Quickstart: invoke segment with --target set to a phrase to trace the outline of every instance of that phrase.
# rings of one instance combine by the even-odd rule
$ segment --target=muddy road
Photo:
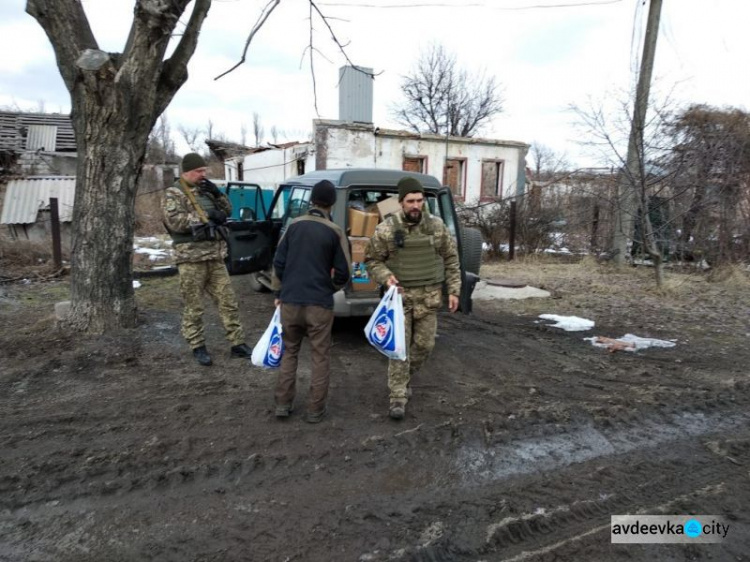
[[[197,366],[178,335],[179,309],[175,278],[147,281],[139,293],[142,327],[108,338],[80,338],[54,329],[50,304],[65,294],[64,283],[5,287],[0,299],[0,561],[282,561],[721,560],[747,560],[750,552],[750,349],[750,328],[700,337],[653,329],[646,336],[680,339],[676,348],[609,354],[581,340],[590,333],[563,332],[504,308],[503,303],[476,303],[473,316],[440,314],[437,350],[417,378],[405,421],[395,422],[387,417],[386,361],[362,338],[363,321],[341,321],[335,325],[329,415],[321,424],[308,425],[297,412],[282,422],[273,417],[272,391],[275,375],[230,357],[213,311],[207,314],[209,348],[214,354],[214,367]],[[610,545],[610,515],[635,514],[717,514],[727,517],[733,528],[724,543],[708,545]],[[236,277],[249,344],[256,342],[272,313],[272,296],[254,294]],[[609,334],[624,335],[633,326],[602,310],[598,325]],[[304,400],[309,377],[307,349],[303,347],[298,402]],[[667,313],[651,310],[665,327]]]

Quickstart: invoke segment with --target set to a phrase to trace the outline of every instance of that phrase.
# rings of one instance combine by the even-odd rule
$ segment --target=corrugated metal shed
[[[54,151],[75,152],[76,146],[74,132],[69,115],[63,114],[41,114],[0,111],[0,151],[6,151],[23,152],[26,148],[31,127],[40,126],[52,126],[56,128],[55,134]],[[45,145],[45,152],[54,150]]]
[[[7,186],[0,220],[0,224],[28,224],[36,222],[40,210],[49,209],[49,199],[55,196],[58,200],[59,213],[61,222],[71,222],[75,194],[76,176],[41,176],[10,180]]]
[[[54,152],[56,149],[57,126],[51,125],[29,125],[26,142],[26,150],[35,150],[39,149],[48,152]]]

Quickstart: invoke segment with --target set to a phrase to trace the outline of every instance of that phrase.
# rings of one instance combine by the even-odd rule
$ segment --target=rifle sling
[[[194,195],[184,179],[180,177],[179,182],[181,187],[186,196],[189,200],[195,209],[200,221],[204,224],[208,224],[209,220],[204,210],[198,203]]]

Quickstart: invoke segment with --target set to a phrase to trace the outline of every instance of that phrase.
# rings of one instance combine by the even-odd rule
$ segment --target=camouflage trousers
[[[390,392],[390,401],[407,402],[407,387],[413,374],[419,370],[429,356],[434,347],[437,328],[437,312],[442,303],[442,286],[430,286],[426,287],[405,288],[402,295],[403,299],[405,323],[405,334],[407,350],[407,361],[389,360],[388,377],[388,384]]]
[[[181,328],[181,333],[192,349],[205,345],[203,321],[204,305],[204,292],[208,293],[216,306],[225,329],[227,339],[235,346],[245,342],[244,333],[239,317],[237,300],[226,268],[222,260],[216,259],[198,262],[187,262],[178,264],[180,280],[180,290],[184,305]]]

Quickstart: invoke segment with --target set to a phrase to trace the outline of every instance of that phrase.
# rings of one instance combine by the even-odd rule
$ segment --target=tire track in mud
[[[731,494],[746,485],[747,476],[737,469],[736,461],[746,465],[750,460],[750,433],[746,428],[741,439],[735,439],[736,459],[732,462],[722,455],[718,459],[704,445],[691,440],[678,442],[661,449],[633,450],[627,453],[570,466],[555,472],[553,481],[548,473],[503,479],[481,489],[468,490],[464,495],[447,491],[421,510],[432,527],[441,529],[438,534],[425,541],[426,529],[412,529],[409,539],[399,549],[367,552],[360,560],[468,561],[545,560],[576,559],[578,549],[570,543],[581,543],[581,549],[592,542],[598,543],[593,560],[602,560],[602,551],[609,550],[609,523],[611,514],[663,513],[718,512],[722,509],[734,510],[735,517],[743,515],[746,507],[740,502],[731,505]],[[561,505],[550,504],[550,499],[568,495],[572,501]],[[750,539],[746,534],[734,548],[742,553],[742,544],[750,545]],[[631,560],[633,554],[622,548],[622,560]],[[559,556],[562,549],[568,549],[567,556]]]

